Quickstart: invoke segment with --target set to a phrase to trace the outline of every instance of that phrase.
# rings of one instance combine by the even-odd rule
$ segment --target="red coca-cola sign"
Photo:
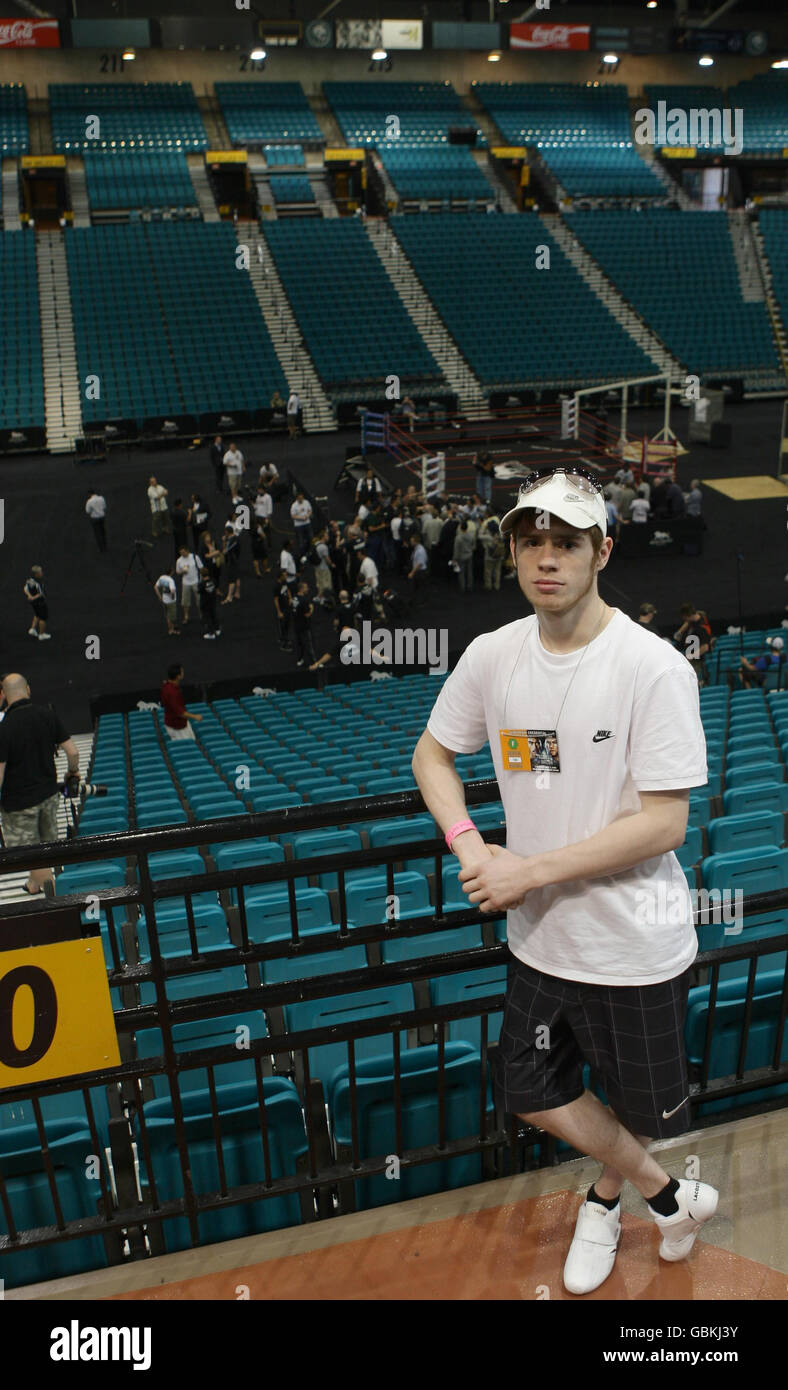
[[[0,18],[0,49],[13,47],[60,48],[58,20],[19,19],[15,18]]]
[[[590,26],[579,24],[545,23],[511,23],[510,28],[510,48],[566,50],[588,50],[590,46]]]

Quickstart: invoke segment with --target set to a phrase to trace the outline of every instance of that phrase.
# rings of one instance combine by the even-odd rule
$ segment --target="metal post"
[[[624,383],[622,391],[622,404],[619,441],[618,442],[620,451],[623,457],[627,442],[628,395],[628,383]]]

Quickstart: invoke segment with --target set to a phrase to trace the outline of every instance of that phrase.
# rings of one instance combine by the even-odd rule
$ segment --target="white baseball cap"
[[[782,638],[778,636],[766,639],[766,644],[776,650],[783,650],[784,642]]]
[[[572,526],[584,530],[598,525],[604,537],[607,533],[607,516],[605,500],[601,484],[589,476],[568,468],[555,471],[544,477],[535,474],[521,485],[516,504],[500,521],[501,534],[509,535],[524,510],[535,509],[554,515]]]

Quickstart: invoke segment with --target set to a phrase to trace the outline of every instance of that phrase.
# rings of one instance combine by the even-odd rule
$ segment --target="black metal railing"
[[[464,1183],[550,1163],[572,1149],[498,1111],[490,1082],[496,1051],[489,1019],[503,1008],[505,991],[434,1003],[429,982],[508,963],[508,947],[479,908],[446,906],[442,875],[447,850],[441,837],[300,859],[167,879],[152,878],[149,854],[381,820],[425,811],[419,792],[408,791],[366,800],[305,806],[194,825],[79,838],[48,847],[10,849],[0,855],[0,871],[119,859],[135,863],[127,885],[0,909],[0,933],[16,944],[99,934],[96,913],[102,914],[108,984],[112,992],[121,1065],[6,1089],[0,1098],[0,1275],[10,1284],[32,1281],[24,1256],[43,1246],[62,1254],[64,1242],[100,1240],[101,1248],[88,1244],[87,1268],[298,1221],[323,1219],[381,1199],[379,1188],[397,1159],[390,1200],[415,1194],[432,1165],[454,1165]],[[756,974],[761,956],[788,949],[788,933],[704,950],[694,963],[695,981],[709,984],[702,1060],[693,1068],[693,1123],[714,1124],[721,1116],[707,1106],[758,1090],[774,1091],[773,1099],[756,1098],[758,1111],[779,1105],[788,1067],[782,1060],[788,992],[785,969],[769,996],[769,1058],[765,1066],[746,1068],[748,1046],[765,1007]],[[736,1068],[721,1076],[713,1055],[723,965],[748,960],[738,993],[741,1006]],[[25,1163],[13,1156],[20,1115],[31,1120],[26,1136],[43,1199],[48,1197],[54,1219],[21,1229],[13,1210]],[[310,1002],[347,998],[369,990],[397,991],[381,1013],[299,1026],[284,1013]],[[348,874],[377,867],[395,909],[388,919],[357,925],[348,909]],[[364,1130],[369,1038],[387,1061],[376,1103],[387,1105],[391,1145],[382,1153]],[[75,1162],[65,1176],[57,1099],[70,1098],[95,1188],[82,1187],[82,1204],[74,1203]],[[254,917],[254,889],[278,884],[285,889],[288,927],[278,940],[260,939]],[[336,888],[327,890],[332,924],[305,929],[297,881],[336,873]],[[396,911],[399,864],[422,859],[433,900],[407,916]],[[245,985],[179,999],[167,995],[172,980],[241,966]],[[366,965],[298,977],[298,961],[363,945]],[[326,1048],[340,1048],[347,1072],[346,1130],[341,1132],[324,1063]],[[203,940],[200,894],[214,894],[227,926],[226,944]],[[431,1130],[419,1129],[408,1102],[415,1058],[426,1068],[419,1095],[429,1097]],[[436,941],[430,956],[384,961],[383,947],[429,933]],[[746,897],[743,918],[788,907],[788,890]],[[452,929],[479,926],[481,945],[441,953],[441,938]],[[182,1029],[213,1020],[224,1021],[208,1045],[183,1048]],[[168,953],[165,903],[181,898],[179,946]],[[470,807],[500,798],[496,781],[469,783],[465,796]],[[263,969],[273,961],[288,961],[294,978],[266,984]],[[283,1152],[281,1111],[289,1104],[298,1142]],[[143,1055],[138,1038],[155,1027],[162,1042],[156,1056]],[[474,1043],[450,1035],[471,1021]],[[506,834],[502,824],[484,836],[500,843]],[[226,1042],[234,1025],[250,1035]]]

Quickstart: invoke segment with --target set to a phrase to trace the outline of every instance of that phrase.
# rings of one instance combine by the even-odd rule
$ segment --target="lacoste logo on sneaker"
[[[690,1098],[686,1097],[679,1105],[669,1112],[666,1112],[663,1108],[662,1116],[664,1119],[668,1119],[680,1109],[686,1102]]]
[[[599,742],[610,738],[614,736],[612,731],[599,729],[594,735],[592,741]]]

